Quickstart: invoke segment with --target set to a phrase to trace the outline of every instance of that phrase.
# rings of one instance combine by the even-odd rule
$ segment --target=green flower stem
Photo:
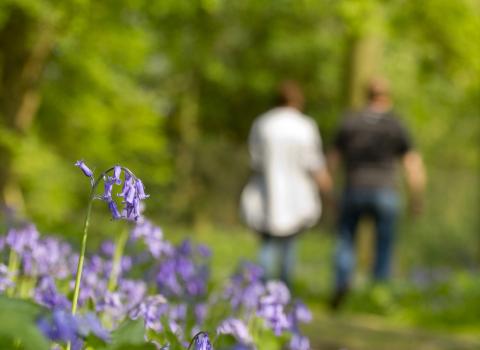
[[[21,298],[30,298],[35,287],[37,279],[32,277],[26,276],[22,276],[18,279],[17,290],[17,295]]]
[[[254,316],[249,319],[249,321],[247,327],[249,330],[253,340],[254,344],[259,344],[260,342],[261,334],[260,336],[261,331],[259,322],[261,321],[256,317]]]
[[[91,213],[93,202],[95,198],[95,192],[98,185],[101,181],[110,171],[114,170],[113,166],[102,173],[92,184],[87,210],[84,226],[82,242],[80,254],[78,263],[77,267],[76,278],[73,297],[71,313],[74,315],[76,314],[79,295],[81,279],[82,274],[86,249],[86,244],[88,236],[88,231]],[[126,168],[122,167],[123,170],[127,172],[135,179],[136,179],[135,175],[131,171]],[[67,345],[66,350],[70,350],[71,346],[70,341]]]
[[[86,249],[86,244],[88,235],[88,231],[91,213],[92,206],[94,199],[94,194],[98,181],[92,186],[92,188],[88,205],[87,212],[84,224],[83,236],[82,241],[81,250],[77,267],[76,278],[73,297],[72,306],[72,315],[76,315],[77,307],[80,287],[81,277],[83,270],[84,260]]]
[[[86,218],[85,218],[81,250],[77,267],[76,277],[73,297],[71,313],[74,315],[76,314],[79,295],[81,281],[81,277],[83,270],[84,260],[86,249],[86,244],[88,236],[88,231],[92,207],[94,199],[94,195],[96,187],[100,181],[97,180],[92,187],[87,209]],[[66,350],[71,350],[71,342],[67,342]]]
[[[19,264],[18,255],[13,249],[10,249],[9,258],[8,270],[10,277],[11,275],[11,280],[14,285],[9,288],[8,287],[7,295],[9,296],[13,296],[15,292],[15,283],[16,283]]]
[[[108,291],[112,292],[116,287],[121,268],[121,260],[123,256],[124,249],[128,239],[128,231],[125,227],[121,232],[121,233],[117,238],[115,248],[112,265],[112,270],[109,278],[108,287]]]

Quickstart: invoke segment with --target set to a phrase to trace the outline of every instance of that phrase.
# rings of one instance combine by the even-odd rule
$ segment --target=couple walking
[[[328,167],[322,148],[322,140],[315,122],[303,113],[304,97],[298,84],[291,81],[283,83],[279,89],[277,106],[256,119],[250,131],[249,144],[253,174],[242,194],[241,205],[244,219],[249,227],[259,233],[261,238],[260,261],[268,278],[278,278],[291,285],[295,258],[295,248],[298,235],[315,224],[320,217],[323,202],[333,202],[334,185],[331,174],[342,163],[345,173],[345,183],[339,206],[339,212],[337,245],[334,259],[335,271],[335,287],[331,306],[337,308],[349,288],[355,264],[355,232],[360,219],[367,215],[374,219],[376,230],[375,260],[373,268],[374,280],[385,280],[389,277],[396,219],[398,211],[398,196],[396,188],[396,163],[402,163],[406,171],[406,178],[410,190],[411,208],[416,211],[420,208],[420,201],[425,179],[421,157],[414,149],[409,135],[405,128],[393,113],[387,83],[382,80],[372,80],[367,89],[367,105],[363,110],[348,115],[342,123],[335,136]]]

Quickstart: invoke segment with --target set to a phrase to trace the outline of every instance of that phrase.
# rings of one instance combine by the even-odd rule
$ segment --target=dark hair
[[[303,92],[300,86],[297,81],[291,80],[286,80],[279,84],[275,101],[277,106],[285,106],[287,105],[298,106],[302,105],[304,101],[304,97]]]

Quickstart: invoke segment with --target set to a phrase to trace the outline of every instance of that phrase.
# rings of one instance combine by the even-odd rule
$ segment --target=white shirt
[[[286,236],[315,224],[321,213],[321,205],[316,185],[311,174],[325,166],[320,135],[314,121],[297,110],[289,107],[280,107],[269,111],[256,119],[250,132],[249,141],[252,168],[256,172],[242,192],[241,206],[244,218],[249,227],[260,232],[266,232],[278,236]]]

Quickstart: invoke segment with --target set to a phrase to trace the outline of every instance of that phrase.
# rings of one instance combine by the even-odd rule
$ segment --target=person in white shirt
[[[260,263],[265,271],[266,279],[279,278],[290,285],[295,257],[295,243],[297,234],[313,226],[321,216],[321,203],[318,192],[330,193],[332,189],[332,182],[326,167],[320,134],[314,120],[302,113],[305,99],[297,82],[289,81],[280,85],[278,106],[260,116],[254,121],[249,138],[249,148],[251,159],[251,166],[254,173],[242,193],[241,206],[244,220],[249,227],[261,235]]]

